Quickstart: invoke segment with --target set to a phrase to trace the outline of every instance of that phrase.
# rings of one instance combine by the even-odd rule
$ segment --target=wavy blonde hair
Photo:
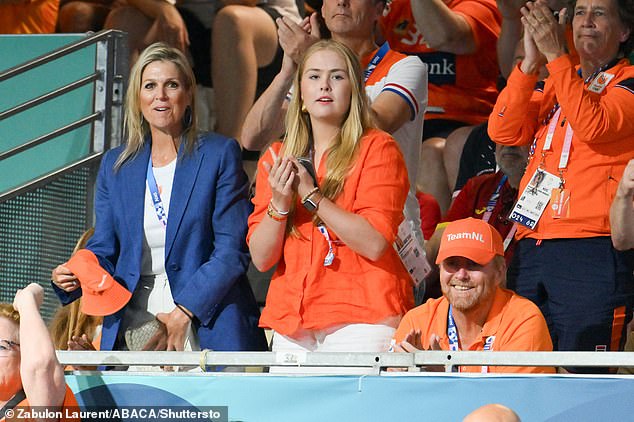
[[[12,304],[6,303],[0,303],[0,317],[3,317],[11,321],[19,326],[20,322],[20,315],[18,311],[14,308]]]
[[[191,152],[196,142],[197,113],[195,109],[196,99],[196,82],[194,74],[188,60],[180,50],[171,47],[164,43],[159,42],[148,46],[142,53],[132,68],[129,80],[129,85],[126,93],[125,102],[124,127],[127,139],[126,146],[118,158],[114,166],[117,170],[122,164],[140,152],[146,139],[150,134],[150,128],[142,113],[139,99],[142,81],[142,76],[145,69],[149,64],[157,61],[170,62],[175,64],[184,80],[185,87],[188,91],[191,99],[189,109],[191,113],[191,120],[182,124],[184,129],[181,135],[185,143],[185,152]]]
[[[287,130],[281,152],[283,156],[307,156],[312,148],[312,129],[309,114],[302,111],[302,102],[301,81],[307,60],[318,51],[328,50],[337,53],[344,61],[346,65],[346,71],[351,83],[351,97],[350,106],[338,133],[332,141],[327,151],[326,169],[326,175],[320,190],[326,198],[333,200],[342,192],[346,177],[353,166],[361,137],[367,129],[373,127],[368,100],[365,90],[362,69],[358,58],[354,52],[343,44],[333,40],[321,40],[310,47],[303,56],[293,82],[293,94],[286,117],[286,124]],[[292,215],[288,219],[287,227],[292,227]],[[319,224],[319,219],[315,216],[314,220],[315,224]]]
[[[49,330],[56,349],[63,350],[68,350],[68,341],[74,336],[80,336],[85,333],[89,339],[94,339],[97,327],[102,324],[103,318],[100,316],[93,316],[85,314],[81,311],[81,307],[82,297],[67,305],[60,307],[54,315],[50,323]],[[85,248],[88,241],[94,233],[94,228],[89,228],[79,238],[72,253],[73,256],[78,250]]]

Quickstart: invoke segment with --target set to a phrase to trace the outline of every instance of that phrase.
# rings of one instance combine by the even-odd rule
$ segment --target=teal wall
[[[89,84],[70,93],[42,104],[27,111],[0,121],[0,152],[6,151],[74,121],[91,113],[93,100],[94,84]],[[0,161],[0,194],[84,157],[90,153],[91,137],[91,125],[87,125],[10,158]],[[88,75],[94,71],[95,53],[96,49],[94,45],[0,83],[0,112],[22,103]],[[82,35],[0,35],[0,72],[82,38]]]

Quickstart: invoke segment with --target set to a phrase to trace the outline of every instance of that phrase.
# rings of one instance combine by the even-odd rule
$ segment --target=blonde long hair
[[[188,60],[180,50],[171,47],[164,43],[159,42],[151,45],[144,50],[132,68],[125,100],[124,126],[127,138],[126,146],[118,158],[114,166],[117,170],[122,164],[139,153],[150,133],[150,128],[142,113],[139,99],[143,72],[150,63],[161,61],[174,63],[183,77],[186,89],[190,92],[191,102],[189,107],[191,118],[182,124],[184,129],[181,135],[185,143],[185,152],[191,152],[196,142],[197,113],[195,109],[196,99],[196,80]]]
[[[309,114],[302,110],[301,80],[307,60],[318,51],[326,50],[333,51],[343,58],[346,64],[346,71],[350,80],[352,88],[350,106],[339,131],[329,146],[326,164],[326,176],[320,188],[323,195],[329,199],[333,200],[342,192],[346,177],[353,166],[361,137],[367,129],[373,127],[359,59],[353,51],[343,44],[333,40],[321,40],[310,47],[303,56],[293,82],[293,94],[286,117],[286,123],[287,131],[281,151],[283,156],[307,156],[312,148],[312,131]],[[287,224],[292,225],[292,217]]]
[[[67,350],[68,346],[68,341],[74,336],[80,336],[85,333],[89,339],[93,339],[95,335],[97,328],[102,322],[102,317],[86,315],[80,310],[82,297],[69,304],[59,308],[53,317],[50,323],[49,329],[55,348],[59,350]],[[94,233],[94,228],[88,228],[78,240],[72,253],[73,255],[80,249],[84,248],[90,238]]]

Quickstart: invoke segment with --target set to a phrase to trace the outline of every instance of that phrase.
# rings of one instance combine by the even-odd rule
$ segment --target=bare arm
[[[477,46],[470,26],[466,19],[461,15],[452,11],[442,0],[411,0],[411,7],[413,16],[416,22],[416,26],[423,35],[425,42],[432,48],[441,51],[457,54],[472,54],[476,52]]]
[[[327,227],[335,233],[343,243],[355,252],[364,257],[372,261],[378,260],[385,252],[390,245],[383,235],[370,224],[363,216],[344,210],[330,200],[324,197],[319,203],[317,212],[317,216],[321,218]],[[299,182],[297,190],[299,197],[303,197],[314,188],[313,182],[311,177],[304,167],[297,162],[295,158],[291,158],[295,165]]]
[[[185,52],[190,43],[187,29],[183,19],[174,5],[162,0],[128,0],[128,4],[138,9],[145,15],[154,20],[154,23],[144,38],[144,42],[148,45],[157,41],[163,41]]]
[[[287,108],[286,98],[292,85],[293,78],[301,55],[309,46],[318,41],[320,37],[316,13],[298,24],[287,18],[278,18],[276,22],[278,26],[278,39],[284,52],[284,56],[281,69],[269,86],[261,95],[252,107],[246,117],[242,129],[241,140],[243,147],[249,150],[261,150],[274,140],[279,138],[284,133],[284,119]]]
[[[243,125],[241,137],[242,146],[249,150],[262,150],[272,141],[279,138],[284,132],[284,120],[287,108],[286,97],[291,87],[296,66],[286,54],[283,60],[282,68],[265,91],[260,96],[248,112]]]
[[[18,291],[14,299],[13,305],[20,315],[20,345],[21,361],[20,370],[23,388],[30,405],[34,407],[40,406],[57,407],[62,405],[65,394],[65,383],[63,369],[57,360],[53,344],[46,326],[39,312],[44,292],[40,285],[33,283]]]
[[[634,160],[630,160],[626,167],[610,209],[610,219],[612,243],[617,250],[625,250],[634,248]]]
[[[508,77],[514,67],[516,58],[516,49],[519,41],[521,41],[523,28],[520,18],[521,18],[520,8],[525,4],[525,0],[497,0],[497,4],[502,17],[501,31],[497,43],[497,48],[498,60],[501,73],[504,78]]]
[[[395,132],[412,117],[410,108],[407,102],[400,96],[394,92],[384,91],[372,102],[371,107],[374,120],[377,127],[391,134]]]

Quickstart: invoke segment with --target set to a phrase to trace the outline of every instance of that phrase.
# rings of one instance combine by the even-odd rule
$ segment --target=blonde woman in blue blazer
[[[101,350],[125,349],[124,333],[156,317],[164,327],[143,346],[147,350],[181,350],[203,348],[218,350],[266,350],[264,334],[257,326],[259,314],[254,297],[245,275],[249,257],[245,242],[250,204],[247,197],[248,180],[242,169],[237,141],[215,134],[196,134],[195,91],[195,79],[187,60],[180,51],[157,42],[142,53],[132,70],[126,100],[125,124],[128,138],[126,144],[104,154],[98,177],[95,204],[96,221],[95,232],[86,247],[97,256],[101,266],[113,275],[115,279],[133,293],[130,302],[121,310],[104,318]],[[52,280],[63,304],[70,303],[83,293],[76,278],[63,264],[53,269]]]

